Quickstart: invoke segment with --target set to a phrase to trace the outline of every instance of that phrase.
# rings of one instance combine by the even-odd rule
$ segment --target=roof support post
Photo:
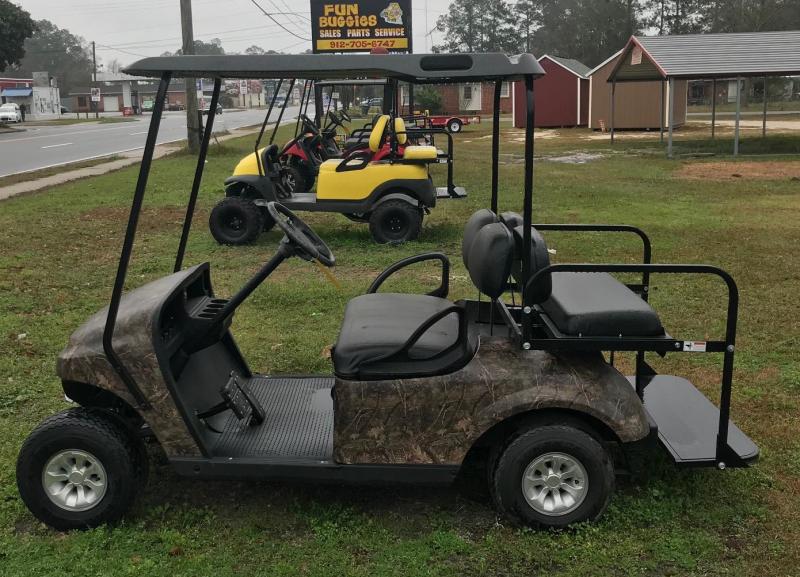
[[[767,77],[765,74],[763,81],[764,81],[764,85],[763,92],[764,90],[763,99],[763,113],[762,134],[762,138],[766,138],[767,119],[768,97],[768,92]]]
[[[675,114],[674,105],[675,79],[672,77],[669,78],[668,93],[668,105],[669,109],[668,114],[668,158],[673,158],[674,122],[674,112]]]
[[[137,180],[125,235],[110,302],[103,335],[103,348],[110,363],[122,380],[138,406],[148,408],[149,402],[114,349],[113,344],[114,331],[138,224],[161,120],[171,76],[171,72],[163,72],[157,92]]]
[[[495,81],[494,92],[492,138],[492,163],[491,186],[491,209],[496,215],[498,211],[499,183],[499,161],[500,105],[502,85],[502,80]]]
[[[221,89],[221,80],[218,76],[214,81],[214,87],[210,105],[207,116],[206,124],[201,143],[197,161],[195,173],[191,189],[178,250],[173,271],[177,272],[181,270],[192,222],[199,190],[205,166],[206,158],[213,130],[213,126],[216,115],[216,110]]]
[[[525,75],[524,79],[526,98],[525,153],[524,175],[523,238],[523,246],[529,247],[531,243],[532,212],[533,194],[534,142],[535,109],[534,90],[534,75]],[[522,262],[523,278],[529,279],[531,274],[531,255],[529,250],[523,250]],[[523,346],[531,341],[531,328],[530,315],[526,315],[523,324]],[[523,307],[529,304],[525,300],[525,290],[522,294]]]
[[[711,130],[711,137],[713,141],[715,139],[716,119],[717,88],[717,81],[715,77],[712,81],[712,114],[711,123],[712,121]]]
[[[615,102],[616,84],[616,80],[613,79],[611,89],[611,102],[610,125],[610,136],[611,144],[614,144],[615,138]]]
[[[665,99],[664,95],[665,89],[665,81],[662,79],[660,83],[659,106],[659,117],[660,139],[660,143],[663,144],[664,140],[664,133],[665,123],[664,119],[665,115]]]
[[[740,131],[741,109],[742,77],[737,77],[736,81],[737,85],[736,98],[736,111],[735,124],[734,147],[734,156],[738,156],[740,143]]]

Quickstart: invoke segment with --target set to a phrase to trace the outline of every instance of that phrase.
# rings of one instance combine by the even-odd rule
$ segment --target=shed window
[[[77,99],[77,103],[78,107],[85,107],[86,105],[86,97],[84,96],[78,96]]]
[[[472,89],[473,89],[472,85],[468,84],[467,84],[463,86],[463,98],[468,101],[472,99],[473,95],[472,94]]]
[[[510,83],[508,82],[503,82],[501,88],[501,95],[500,93],[501,98],[508,98],[510,95]]]

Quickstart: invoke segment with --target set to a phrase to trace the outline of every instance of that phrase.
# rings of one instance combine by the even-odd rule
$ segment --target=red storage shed
[[[547,55],[539,57],[539,63],[547,74],[535,80],[536,127],[567,127],[584,126],[588,125],[589,109],[589,82],[587,75],[590,69],[576,60]],[[515,84],[514,113],[514,125],[519,128],[524,127],[525,117],[524,107],[515,105],[524,102],[524,84],[520,82]]]

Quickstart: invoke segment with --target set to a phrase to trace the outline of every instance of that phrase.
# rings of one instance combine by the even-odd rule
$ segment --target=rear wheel
[[[414,240],[419,236],[423,218],[421,209],[403,200],[396,199],[387,201],[379,205],[371,214],[369,219],[370,231],[375,241],[381,244],[398,244]]]
[[[209,218],[209,225],[212,235],[220,244],[233,245],[240,245],[254,242],[265,226],[262,211],[252,200],[240,197],[227,197],[218,203],[213,209]]]
[[[490,479],[490,488],[497,510],[504,516],[519,524],[535,527],[563,528],[571,524],[598,518],[607,508],[614,489],[614,471],[610,456],[597,440],[586,432],[569,426],[543,426],[529,430],[515,438],[501,453]]]
[[[32,513],[40,520],[59,531],[92,527],[119,520],[130,507],[145,481],[142,471],[146,469],[146,464],[140,462],[147,453],[140,447],[141,441],[115,417],[100,409],[74,408],[49,417],[34,430],[24,443],[17,460],[17,482],[21,497]]]
[[[447,126],[447,130],[451,133],[457,133],[461,132],[463,125],[462,120],[455,118],[449,120]]]

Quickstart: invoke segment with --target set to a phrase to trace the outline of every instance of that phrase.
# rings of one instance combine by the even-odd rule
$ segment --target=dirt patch
[[[677,177],[686,180],[712,180],[716,181],[757,180],[794,180],[800,183],[800,161],[768,161],[764,162],[715,162],[687,163],[676,173]]]

